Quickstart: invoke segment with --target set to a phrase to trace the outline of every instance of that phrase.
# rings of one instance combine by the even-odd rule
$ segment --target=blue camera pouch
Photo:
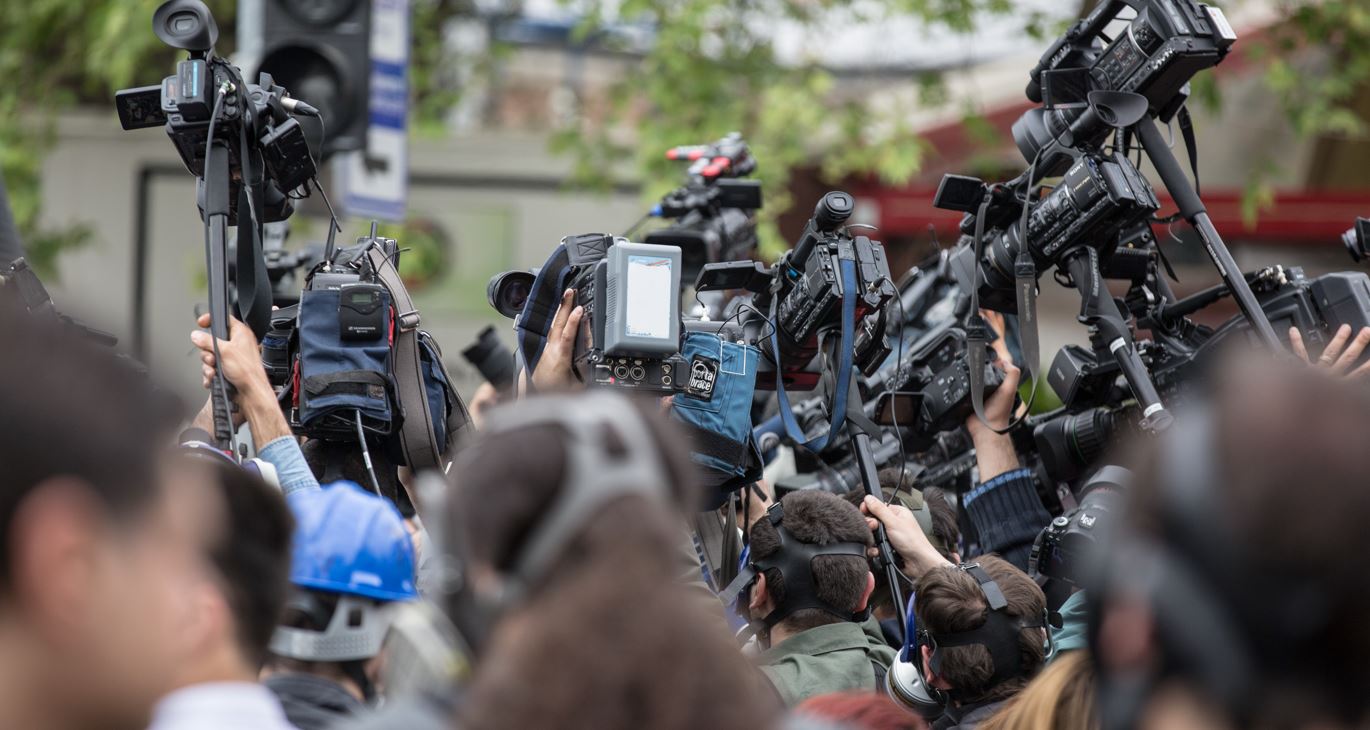
[[[299,307],[299,422],[308,428],[317,425],[332,415],[340,416],[339,429],[345,428],[345,423],[355,423],[355,412],[360,412],[366,428],[388,434],[395,418],[392,403],[394,385],[391,357],[391,338],[393,334],[393,307],[388,293],[383,295],[386,324],[382,333],[372,340],[343,340],[339,320],[340,291],[323,289],[303,291]]]
[[[751,411],[760,352],[752,346],[726,341],[714,334],[693,332],[686,335],[681,353],[687,369],[686,390],[674,396],[671,411],[674,419],[683,425],[691,436],[693,460],[716,478],[710,480],[726,492],[756,479],[753,458]]]

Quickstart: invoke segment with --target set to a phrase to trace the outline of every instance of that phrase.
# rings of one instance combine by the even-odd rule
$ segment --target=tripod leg
[[[1134,127],[1148,157],[1152,162],[1166,187],[1176,201],[1181,213],[1194,227],[1202,239],[1205,249],[1253,330],[1263,343],[1273,351],[1281,351],[1283,347],[1240,270],[1208,215],[1202,201],[1161,134],[1154,118],[1146,117]]]

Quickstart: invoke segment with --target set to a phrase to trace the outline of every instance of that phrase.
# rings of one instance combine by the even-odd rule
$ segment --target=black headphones
[[[870,615],[870,604],[859,611],[854,611],[849,607],[834,606],[818,598],[811,562],[817,557],[826,555],[860,557],[864,562],[869,563],[866,544],[852,542],[817,545],[803,542],[797,539],[783,527],[784,512],[782,503],[777,501],[767,511],[766,517],[774,528],[779,539],[779,549],[764,558],[751,557],[739,574],[719,595],[725,605],[733,605],[744,592],[751,588],[765,570],[779,569],[784,585],[784,600],[761,620],[767,630],[797,611],[805,609],[819,609],[845,621],[864,622]]]
[[[931,649],[929,665],[934,672],[941,673],[942,655],[941,649],[977,645],[984,647],[990,654],[994,668],[988,686],[992,687],[1019,676],[1022,668],[1018,641],[1021,630],[1031,628],[1048,629],[1045,615],[1037,622],[1030,623],[1023,618],[1009,615],[1007,600],[999,586],[977,562],[956,566],[975,579],[988,604],[985,621],[978,627],[963,631],[937,634],[924,627],[918,630],[914,639],[912,659],[918,662],[923,645]],[[1048,654],[1054,649],[1049,629],[1047,650]],[[955,697],[957,689],[948,693]]]

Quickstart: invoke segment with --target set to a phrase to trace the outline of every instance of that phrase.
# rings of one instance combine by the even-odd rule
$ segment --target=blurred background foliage
[[[786,193],[793,168],[818,161],[826,178],[865,173],[895,185],[917,173],[925,150],[908,121],[908,109],[896,104],[874,110],[858,98],[845,97],[819,52],[796,63],[780,63],[768,22],[779,17],[819,32],[834,15],[873,22],[908,16],[949,33],[970,33],[982,19],[1011,11],[1011,0],[695,0],[568,0],[562,4],[582,17],[578,37],[602,41],[605,24],[627,22],[651,28],[654,36],[641,61],[613,85],[606,114],[596,120],[571,108],[551,138],[553,149],[574,161],[571,186],[608,186],[614,182],[604,171],[622,168],[626,159],[651,200],[677,183],[681,171],[661,154],[671,145],[712,140],[731,130],[742,131],[753,144],[768,197],[761,235],[770,253],[783,246],[774,219],[792,204]],[[56,114],[77,104],[111,108],[114,89],[156,83],[172,69],[176,56],[150,33],[149,20],[159,0],[17,0],[0,4],[0,152],[0,165],[20,232],[33,263],[48,276],[59,253],[90,240],[86,226],[41,225],[41,169],[43,157],[54,141]],[[1370,77],[1370,4],[1362,0],[1287,1],[1276,5],[1282,20],[1252,46],[1264,67],[1265,82],[1299,134],[1366,135],[1365,125],[1353,106]],[[451,47],[445,32],[451,21],[467,18],[498,19],[479,0],[412,0],[414,41],[411,76],[416,128],[421,133],[443,133],[449,113],[462,97],[462,75],[452,71],[460,54],[474,74],[491,74],[508,49],[495,41],[473,51]],[[1287,61],[1291,52],[1306,45],[1322,46],[1332,54],[1326,73],[1308,79]],[[221,27],[220,54],[233,51],[235,0],[207,0]],[[1246,204],[1252,218],[1273,196],[1266,168],[1258,168],[1246,188]],[[922,72],[920,97],[908,104],[941,103],[944,93],[936,73]],[[1046,40],[1062,28],[1034,13],[1026,19],[1024,32]],[[1222,102],[1217,85],[1203,75],[1195,88],[1195,97],[1212,106]],[[966,109],[967,122],[974,130],[975,109]],[[1078,11],[1086,12],[1096,0],[1082,0]]]

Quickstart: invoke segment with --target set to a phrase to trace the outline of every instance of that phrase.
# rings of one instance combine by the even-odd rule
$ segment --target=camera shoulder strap
[[[971,324],[966,328],[971,398],[975,415],[984,425],[989,426],[984,410],[985,370],[988,363],[989,331],[979,311],[979,264],[982,260],[982,245],[984,233],[984,220],[992,199],[987,193],[977,212],[974,242],[974,259],[976,266],[972,271],[971,304],[968,316]],[[1036,306],[1037,281],[1035,263],[1027,250],[1026,237],[1026,223],[1021,223],[1020,250],[1015,260],[1015,286],[1019,323],[1019,342],[1023,359],[1022,370],[1028,379],[1032,381],[1034,395],[1037,387],[1036,379],[1040,356],[1040,348]],[[1006,433],[1017,424],[1011,420],[1003,430],[989,427],[997,433]]]
[[[420,315],[391,259],[378,246],[370,246],[366,254],[379,280],[391,294],[396,310],[397,329],[394,345],[394,373],[402,417],[400,432],[400,442],[408,466],[415,470],[440,469],[444,445],[439,445],[433,428],[432,415],[426,390],[420,352],[419,333]]]
[[[271,294],[262,247],[260,214],[264,181],[263,163],[259,152],[255,152],[249,145],[245,126],[240,124],[240,164],[243,168],[238,203],[238,230],[236,280],[238,317],[249,326],[259,340],[267,333],[271,319]]]
[[[1178,112],[1177,118],[1189,159],[1194,182],[1195,196],[1201,196],[1199,174],[1197,159],[1197,142],[1191,116],[1186,106],[1181,106]]]

